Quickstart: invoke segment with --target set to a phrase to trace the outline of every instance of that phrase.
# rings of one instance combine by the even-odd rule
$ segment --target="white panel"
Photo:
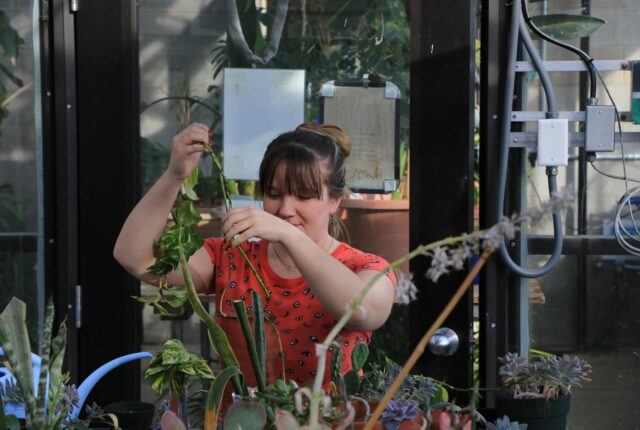
[[[305,74],[304,70],[250,69],[233,69],[229,68],[224,70],[224,113],[223,130],[224,170],[227,178],[257,180],[259,166],[267,145],[279,134],[293,129],[304,121],[304,92]]]
[[[538,121],[538,137],[537,160],[537,164],[543,166],[566,166],[568,162],[568,123],[567,119],[543,119]]]

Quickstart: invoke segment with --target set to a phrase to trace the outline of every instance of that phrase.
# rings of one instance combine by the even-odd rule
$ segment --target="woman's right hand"
[[[210,145],[213,143],[211,139],[211,133],[208,127],[202,124],[196,123],[192,123],[173,138],[170,161],[167,172],[178,180],[183,182],[197,164],[202,154],[206,150],[204,145]]]

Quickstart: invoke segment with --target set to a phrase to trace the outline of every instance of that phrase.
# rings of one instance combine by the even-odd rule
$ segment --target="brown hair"
[[[331,125],[318,125],[311,122],[299,125],[295,130],[279,135],[268,145],[259,169],[259,183],[257,191],[260,196],[271,193],[274,180],[278,178],[279,186],[279,192],[302,198],[321,198],[324,187],[327,187],[329,196],[333,198],[342,197],[345,187],[345,159],[350,154],[351,141],[345,132],[337,126]]]

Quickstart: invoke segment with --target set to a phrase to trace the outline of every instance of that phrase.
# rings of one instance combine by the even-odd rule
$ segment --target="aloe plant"
[[[0,342],[10,364],[24,403],[26,424],[27,428],[38,430],[50,430],[61,429],[70,412],[73,405],[70,399],[68,389],[65,385],[69,378],[67,373],[62,372],[62,367],[66,342],[66,326],[63,321],[56,335],[52,336],[53,328],[54,305],[51,299],[47,302],[43,335],[43,342],[41,346],[41,361],[37,392],[34,387],[34,377],[32,363],[30,342],[26,325],[26,304],[14,296],[0,316]]]

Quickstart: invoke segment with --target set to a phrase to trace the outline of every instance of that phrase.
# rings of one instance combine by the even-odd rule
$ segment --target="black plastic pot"
[[[118,418],[120,428],[124,430],[147,430],[151,428],[152,423],[155,410],[155,406],[153,404],[139,401],[124,401],[110,404],[104,407],[106,412],[115,414]]]
[[[506,414],[512,422],[517,421],[521,424],[527,424],[527,430],[566,430],[567,415],[569,411],[571,396],[565,395],[547,400],[545,399],[514,399],[512,393],[508,392],[502,392],[497,395],[496,411],[499,418]]]

